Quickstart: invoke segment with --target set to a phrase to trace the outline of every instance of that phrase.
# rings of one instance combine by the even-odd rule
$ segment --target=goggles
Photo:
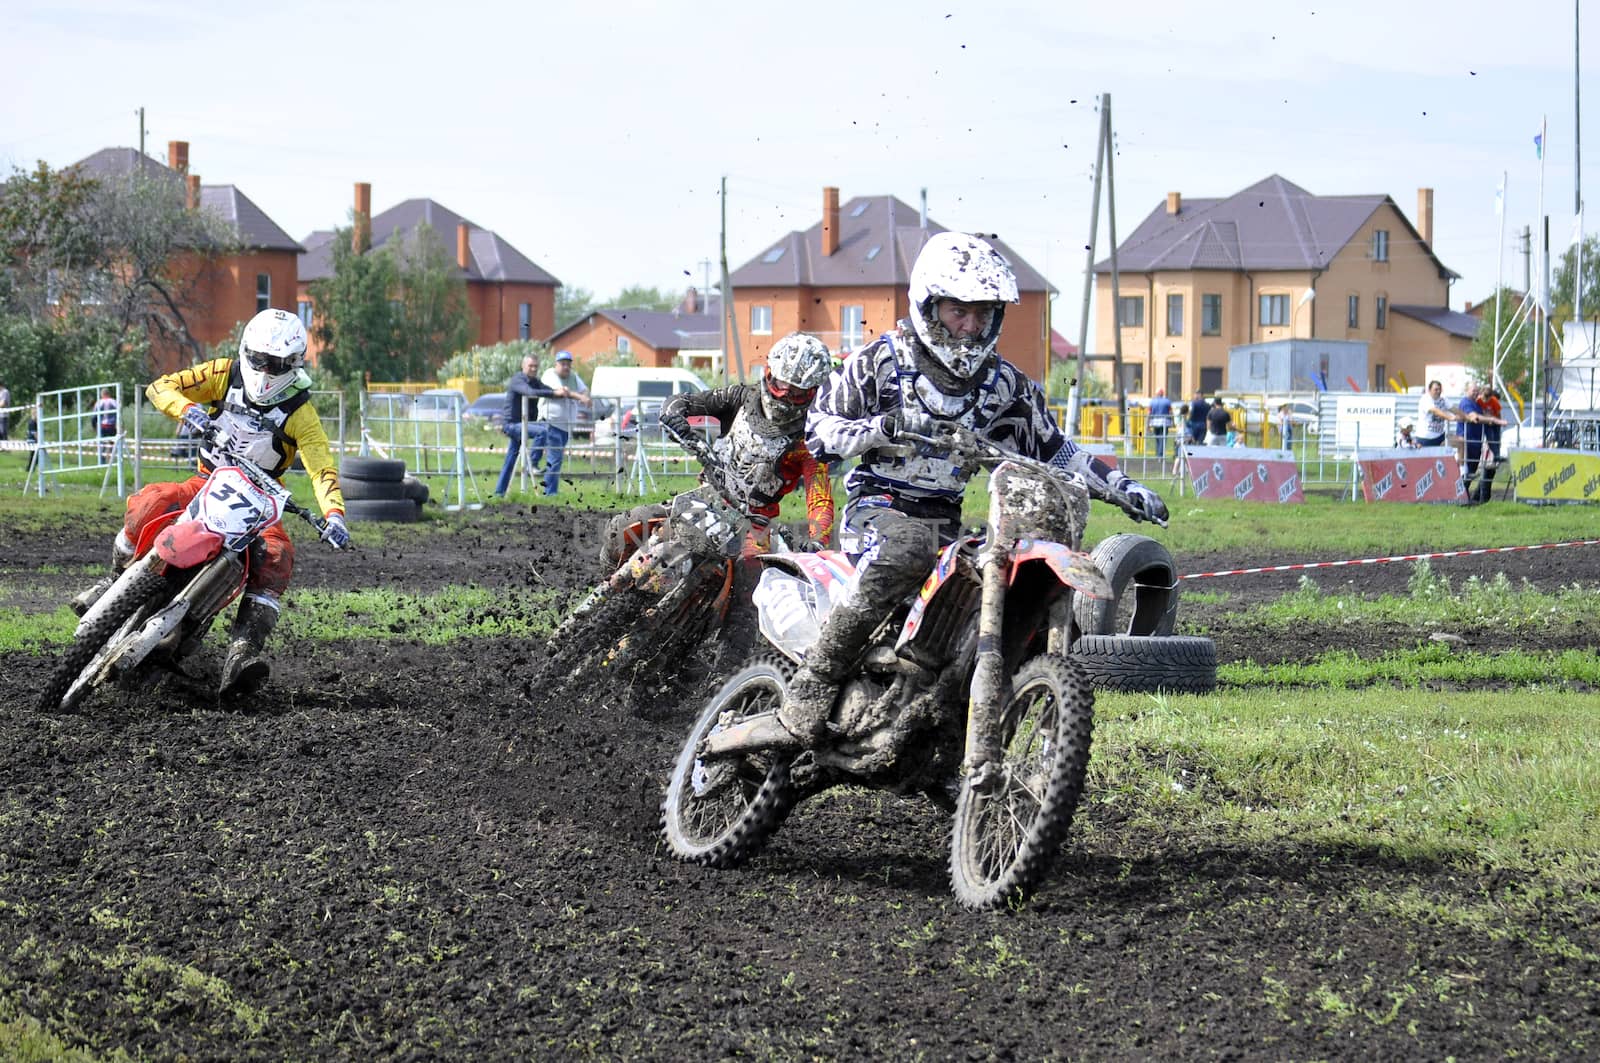
[[[297,367],[292,356],[276,356],[247,348],[244,353],[244,358],[248,366],[256,371],[276,375],[291,371]]]
[[[765,378],[765,385],[769,394],[779,401],[796,406],[803,406],[809,404],[818,392],[816,387],[804,388],[781,381],[774,377],[768,372]]]

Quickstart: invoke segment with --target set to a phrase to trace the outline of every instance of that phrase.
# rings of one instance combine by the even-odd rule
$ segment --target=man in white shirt
[[[541,399],[542,422],[538,438],[530,444],[529,459],[536,467],[542,452],[544,459],[543,493],[550,497],[558,493],[559,477],[564,457],[564,450],[577,419],[576,409],[578,405],[589,406],[592,401],[585,383],[573,370],[573,355],[564,349],[556,354],[554,366],[543,375],[540,381],[554,392],[554,397]]]
[[[1441,401],[1442,385],[1439,380],[1429,382],[1419,404],[1419,416],[1422,420],[1422,433],[1415,439],[1418,447],[1435,447],[1444,445],[1449,421],[1463,419],[1459,413]]]

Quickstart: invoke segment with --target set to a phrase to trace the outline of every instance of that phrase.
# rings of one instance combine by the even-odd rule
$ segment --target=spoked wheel
[[[1089,756],[1092,727],[1093,692],[1080,667],[1069,658],[1042,655],[1025,664],[1013,678],[1012,693],[1000,713],[1002,761],[977,788],[971,775],[963,780],[954,819],[950,864],[952,887],[958,901],[968,908],[989,908],[1026,899],[1046,871],[1055,852],[1064,839],[1083,788]]]
[[[731,677],[701,711],[675,764],[662,807],[662,822],[665,839],[674,855],[685,861],[723,869],[735,867],[753,855],[774,835],[794,805],[788,759],[749,753],[703,761],[697,751],[705,737],[750,715],[775,711],[780,704],[791,669],[786,660],[763,657]]]
[[[40,712],[73,712],[92,689],[97,675],[111,650],[122,643],[136,620],[142,620],[145,607],[155,601],[167,587],[164,573],[155,571],[148,559],[142,559],[105,593],[110,597],[96,620],[76,635],[53,671],[37,703]]]

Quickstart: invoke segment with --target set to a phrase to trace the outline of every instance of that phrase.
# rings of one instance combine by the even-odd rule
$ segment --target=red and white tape
[[[1530,545],[1445,551],[1348,560],[1291,564],[1185,574],[1178,579],[1183,580],[1339,567],[1382,564],[1386,563],[1441,558],[1596,545],[1600,545],[1600,539],[1589,539]]]

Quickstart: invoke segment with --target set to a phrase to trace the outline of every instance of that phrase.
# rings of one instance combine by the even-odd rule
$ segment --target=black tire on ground
[[[347,501],[399,500],[408,498],[402,481],[382,480],[369,480],[364,478],[343,476],[340,482],[341,491]]]
[[[1104,573],[1113,591],[1113,599],[1097,600],[1081,595],[1074,596],[1074,619],[1081,635],[1170,635],[1175,627],[1179,596],[1177,567],[1164,545],[1144,536],[1119,532],[1100,542],[1090,555]]]
[[[388,499],[347,500],[345,516],[350,522],[380,522],[403,523],[415,522],[420,519],[420,506],[413,500],[406,498]]]
[[[403,497],[409,498],[416,502],[419,506],[424,504],[430,499],[430,489],[428,484],[410,475],[406,475],[402,480],[403,492]]]
[[[400,482],[405,474],[405,464],[403,460],[381,458],[346,456],[340,462],[340,476],[373,481]]]
[[[115,595],[95,622],[75,637],[53,671],[37,704],[40,712],[72,712],[90,691],[88,686],[73,687],[88,666],[106,645],[129,620],[166,591],[166,578],[163,572],[152,571],[151,566],[142,560],[130,572],[126,581],[121,581],[106,591],[106,595]]]
[[[736,674],[708,701],[695,722],[676,761],[662,807],[662,831],[672,855],[687,862],[723,869],[736,867],[758,851],[774,835],[792,810],[795,798],[787,758],[758,755],[732,756],[704,763],[695,756],[699,743],[718,726],[719,717],[730,709],[736,718],[777,710],[792,668],[785,660],[774,656],[760,658]]]
[[[1042,655],[1024,663],[1012,680],[1012,691],[1000,714],[1002,760],[993,785],[985,793],[974,789],[972,775],[963,778],[952,827],[950,865],[952,890],[960,903],[970,909],[992,908],[1026,899],[1043,876],[1066,835],[1082,793],[1089,757],[1093,723],[1093,692],[1080,666],[1070,658]]]
[[[1209,693],[1215,689],[1217,665],[1215,645],[1210,638],[1187,636],[1167,636],[1161,637],[1084,635],[1073,646],[1073,657],[1078,658],[1095,689],[1147,693]]]

